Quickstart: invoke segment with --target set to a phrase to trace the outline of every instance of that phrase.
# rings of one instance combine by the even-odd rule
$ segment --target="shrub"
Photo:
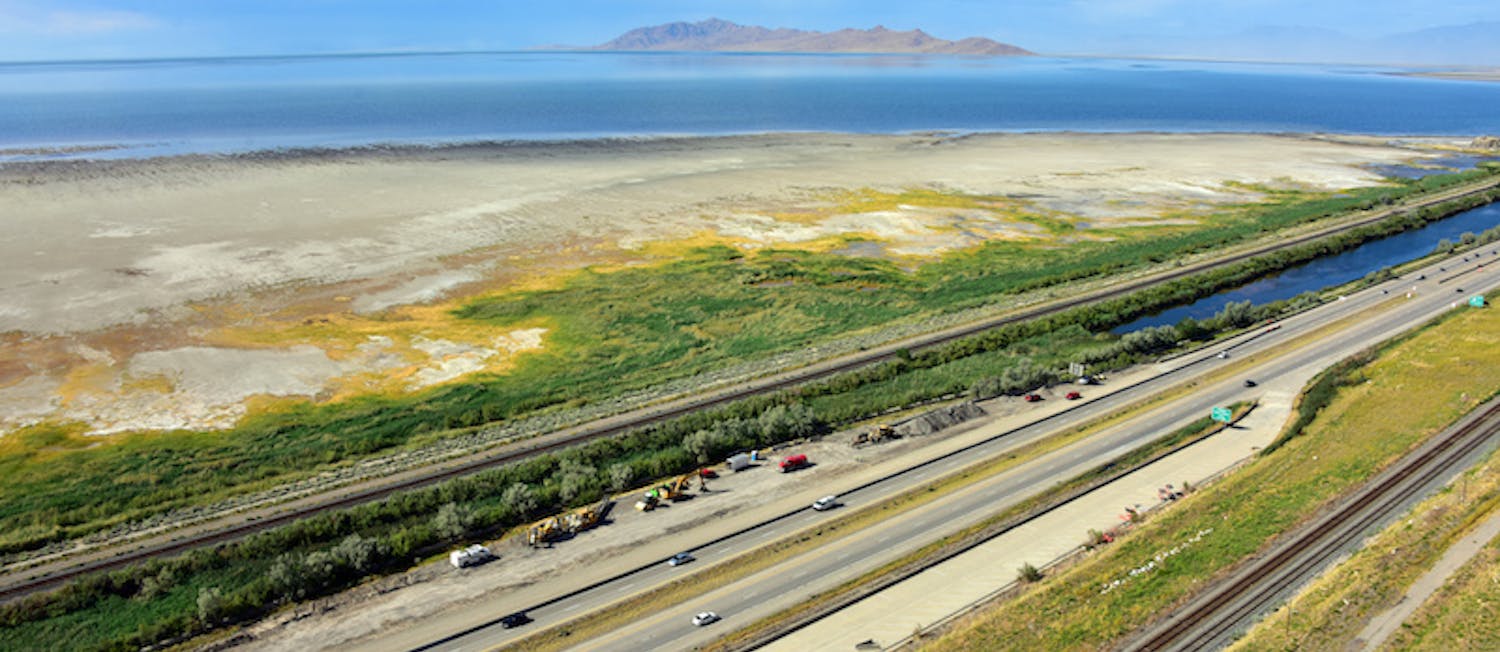
[[[1024,583],[1034,583],[1040,581],[1043,577],[1043,572],[1032,564],[1028,563],[1023,563],[1018,570],[1018,580]]]

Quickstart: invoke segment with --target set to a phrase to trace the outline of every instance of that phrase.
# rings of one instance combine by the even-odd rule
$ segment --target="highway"
[[[1412,274],[1283,321],[1276,330],[1262,329],[1248,337],[1161,365],[1163,374],[1134,386],[1095,388],[1096,398],[1018,429],[999,432],[980,443],[865,486],[829,488],[851,509],[878,501],[936,477],[1077,424],[1092,422],[1126,405],[1249,356],[1258,356],[1255,366],[1236,376],[1196,389],[1193,393],[1088,439],[944,497],[928,505],[684,603],[663,610],[597,641],[580,641],[579,650],[687,649],[776,611],[980,519],[1201,416],[1213,406],[1256,397],[1258,389],[1243,387],[1243,378],[1269,379],[1311,366],[1322,366],[1425,321],[1475,292],[1495,287],[1497,276],[1455,258],[1420,272],[1428,278],[1417,282]],[[675,570],[661,563],[633,570],[588,589],[559,596],[541,604],[494,604],[494,618],[523,609],[537,622],[511,631],[491,625],[432,642],[423,649],[472,650],[493,648],[540,629],[599,608],[705,565],[784,537],[837,513],[801,509],[721,540],[686,545],[701,561]],[[1392,307],[1333,336],[1311,343],[1303,341],[1312,331],[1387,300]],[[725,621],[701,628],[690,625],[692,613],[715,610]],[[1227,346],[1235,351],[1231,360],[1219,360],[1214,354]],[[1305,345],[1289,354],[1275,355],[1276,350],[1294,343]],[[1401,296],[1414,285],[1419,290],[1410,301]],[[1460,282],[1469,289],[1462,295],[1453,290]]]
[[[1334,224],[1268,242],[1236,249],[1223,255],[1118,283],[1041,305],[850,354],[789,371],[631,411],[515,443],[498,445],[472,454],[387,475],[271,505],[210,517],[164,534],[153,534],[122,542],[110,542],[6,567],[0,574],[0,601],[59,585],[82,574],[119,567],[133,562],[234,539],[321,512],[360,504],[524,458],[750,396],[825,377],[891,358],[903,350],[934,346],[1003,325],[1095,302],[1206,270],[1222,267],[1245,259],[1372,223],[1398,212],[1493,188],[1500,180],[1488,179],[1473,184],[1441,191],[1396,207],[1353,215]]]
[[[1132,652],[1167,650],[1186,652],[1226,648],[1263,613],[1288,598],[1330,564],[1358,549],[1366,538],[1372,536],[1465,469],[1481,462],[1493,446],[1489,445],[1500,430],[1500,399],[1493,399],[1377,475],[1324,516],[1304,526],[1166,618],[1124,648]]]

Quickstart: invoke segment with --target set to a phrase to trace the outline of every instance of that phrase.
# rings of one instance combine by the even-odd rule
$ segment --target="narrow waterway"
[[[1175,324],[1187,317],[1198,319],[1210,317],[1223,309],[1226,304],[1248,300],[1257,305],[1290,298],[1307,291],[1317,291],[1359,279],[1372,272],[1415,259],[1429,253],[1444,239],[1457,243],[1464,233],[1479,233],[1500,224],[1500,202],[1468,210],[1420,228],[1366,243],[1350,251],[1316,260],[1201,299],[1195,302],[1150,315],[1114,329],[1117,335],[1153,326]],[[1500,244],[1491,244],[1470,255],[1500,266]]]

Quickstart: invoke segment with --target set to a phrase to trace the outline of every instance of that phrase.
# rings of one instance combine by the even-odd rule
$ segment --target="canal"
[[[1359,279],[1370,273],[1418,258],[1431,252],[1443,240],[1457,243],[1465,232],[1477,234],[1500,224],[1500,202],[1465,211],[1423,227],[1366,243],[1350,251],[1316,260],[1201,299],[1195,302],[1143,317],[1113,330],[1117,335],[1148,327],[1175,324],[1187,317],[1198,319],[1211,317],[1231,302],[1250,301],[1256,305],[1290,298],[1307,291],[1318,291]],[[1487,263],[1493,259],[1500,267],[1500,244],[1491,244],[1474,253]]]

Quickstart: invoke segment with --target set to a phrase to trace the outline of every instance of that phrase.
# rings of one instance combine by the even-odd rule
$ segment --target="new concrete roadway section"
[[[1252,355],[1267,354],[1252,368],[1079,443],[946,496],[936,502],[688,602],[659,609],[652,616],[598,640],[578,643],[585,649],[685,649],[710,641],[728,628],[749,623],[975,521],[1207,413],[1210,407],[1259,395],[1257,389],[1242,386],[1246,376],[1267,380],[1324,365],[1431,318],[1475,292],[1492,288],[1500,274],[1471,271],[1472,263],[1456,267],[1457,258],[1440,263],[1452,270],[1439,273],[1437,265],[1289,319],[1276,330],[1262,330],[1229,345],[1235,352],[1231,360],[1220,360],[1213,354],[1223,347],[1161,365],[1160,374],[1127,387],[1111,387],[1112,392],[1019,428],[975,431],[978,441],[884,478],[851,487],[828,487],[828,493],[838,493],[848,508],[876,502],[944,474],[1069,427],[1097,420],[1147,396]],[[501,646],[530,632],[600,608],[690,572],[692,566],[675,568],[658,563],[632,568],[584,570],[569,591],[567,581],[554,582],[555,598],[530,603],[502,598],[489,605],[488,621],[451,629],[460,633],[427,639],[409,647],[450,650],[476,650]],[[747,529],[727,533],[711,527],[675,535],[677,544],[657,544],[658,560],[682,549],[692,550],[703,565],[761,546],[832,516],[801,507]],[[1313,344],[1301,340],[1319,328],[1386,301],[1392,306]],[[524,628],[507,630],[492,621],[507,613],[524,610],[537,622]],[[690,625],[691,614],[705,610],[717,611],[726,620],[703,628]],[[381,644],[408,646],[409,637],[395,632]],[[1457,293],[1450,278],[1459,272],[1471,292]],[[1277,356],[1269,353],[1283,347],[1296,347],[1291,353]],[[409,633],[432,632],[434,627],[420,627]],[[1403,295],[1414,286],[1417,292],[1408,300]]]

